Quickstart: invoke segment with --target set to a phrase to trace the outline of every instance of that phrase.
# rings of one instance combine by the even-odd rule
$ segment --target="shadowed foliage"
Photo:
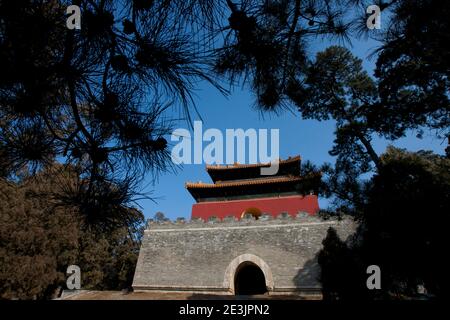
[[[2,71],[0,82],[0,152],[3,176],[14,178],[21,169],[36,172],[57,159],[76,166],[83,180],[72,197],[66,197],[67,202],[80,202],[86,216],[93,215],[91,221],[109,220],[97,212],[104,212],[105,206],[120,206],[136,195],[140,182],[146,173],[156,174],[172,168],[166,136],[171,132],[172,119],[177,119],[167,110],[179,105],[186,118],[192,105],[192,91],[197,81],[207,81],[218,87],[205,69],[209,59],[192,28],[199,28],[200,24],[207,30],[220,13],[205,1],[74,1],[81,7],[82,30],[68,30],[65,11],[69,3],[55,0],[49,1],[0,1],[0,67]],[[109,214],[116,212],[121,216],[120,210],[109,210]]]
[[[20,183],[7,182],[3,179],[0,180],[0,232],[0,298],[13,298],[26,299],[55,297],[61,288],[65,288],[66,270],[69,265],[76,264],[81,268],[82,288],[87,289],[120,289],[130,287],[137,258],[144,219],[142,213],[135,209],[123,207],[122,210],[130,212],[127,226],[110,224],[108,231],[98,230],[99,226],[88,223],[76,205],[62,204],[59,195],[66,185],[77,184],[77,175],[74,170],[55,165],[34,176],[24,177]]]
[[[360,226],[352,241],[346,244],[337,239],[331,230],[324,242],[324,248],[319,259],[323,269],[322,277],[325,293],[331,299],[359,298],[363,297],[390,298],[418,297],[418,286],[424,286],[429,297],[441,297],[447,289],[445,282],[448,263],[445,258],[446,246],[446,226],[443,222],[450,209],[450,161],[444,157],[427,152],[412,153],[390,147],[381,158],[382,165],[377,173],[371,180],[365,194],[365,203],[355,208],[362,213],[359,218]],[[365,284],[368,275],[364,274],[366,267],[373,264],[378,265],[381,269],[382,284],[380,289],[365,295],[360,286]],[[351,270],[355,266],[359,266],[355,272],[347,273],[347,269]]]

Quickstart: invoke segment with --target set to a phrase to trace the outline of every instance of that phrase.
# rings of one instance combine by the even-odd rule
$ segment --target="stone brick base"
[[[152,222],[145,231],[133,282],[133,288],[137,291],[164,291],[202,293],[235,294],[235,276],[240,265],[250,263],[259,267],[264,275],[266,287],[269,295],[281,295],[292,294],[316,297],[321,297],[321,288],[319,280],[320,268],[317,262],[317,256],[328,228],[332,227],[336,229],[341,239],[345,240],[355,231],[356,225],[351,219],[337,220],[322,220],[316,217],[305,216],[299,217],[282,216],[278,218],[264,217],[258,220],[248,219],[214,222],[195,221],[157,224]]]

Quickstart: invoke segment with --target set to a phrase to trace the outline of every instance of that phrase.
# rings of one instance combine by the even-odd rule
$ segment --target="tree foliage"
[[[450,27],[449,23],[450,5],[447,1],[428,0],[424,1],[394,1],[390,10],[392,15],[391,22],[382,39],[383,45],[378,49],[379,53],[376,66],[375,74],[379,81],[379,92],[381,100],[380,108],[371,121],[392,138],[402,136],[407,129],[424,126],[435,129],[443,136],[449,136],[448,128],[450,127],[449,75],[450,69],[449,63],[450,53],[448,46],[450,39],[448,31]]]
[[[335,239],[334,234],[329,234],[324,243],[325,249],[320,255],[324,257],[320,262],[324,270],[324,289],[332,297],[361,297],[359,285],[364,284],[367,275],[360,272],[373,263],[381,268],[382,289],[374,293],[375,297],[394,298],[417,297],[417,286],[423,285],[431,296],[441,297],[447,288],[445,282],[448,265],[445,258],[446,247],[446,226],[442,223],[450,208],[450,162],[447,158],[427,152],[414,153],[391,147],[381,156],[382,166],[371,180],[365,194],[366,201],[357,208],[362,214],[359,218],[360,226],[352,242],[344,244]],[[335,284],[337,275],[335,269],[343,266],[360,265],[359,271],[350,277],[346,283]],[[335,250],[336,245],[341,249]]]
[[[172,1],[168,2],[138,1],[75,1],[81,7],[83,24],[80,31],[67,29],[65,11],[67,4],[63,1],[41,1],[21,0],[16,2],[0,1],[0,61],[2,70],[0,96],[0,155],[8,178],[23,169],[35,171],[59,158],[78,167],[86,184],[82,201],[89,199],[90,203],[85,204],[86,214],[93,214],[104,209],[97,205],[113,183],[121,194],[112,195],[114,203],[126,200],[126,195],[138,192],[135,188],[145,173],[170,169],[171,164],[165,135],[170,133],[171,120],[162,114],[169,108],[180,104],[185,111],[191,106],[193,85],[202,79],[216,84],[204,69],[209,59],[201,49],[191,28],[198,27],[198,23],[216,17],[211,6],[205,1]]]
[[[323,242],[323,249],[319,252],[318,261],[321,267],[321,274],[320,278],[323,288],[323,300],[330,300],[357,300],[366,298],[368,294],[367,290],[364,286],[365,282],[360,280],[364,279],[364,266],[360,265],[348,243],[341,240],[335,229],[330,227],[327,232],[327,235]]]
[[[130,216],[134,217],[128,227],[124,226],[109,229],[109,233],[93,227],[80,212],[76,206],[62,205],[57,193],[64,192],[64,186],[68,184],[77,184],[75,171],[56,165],[42,171],[39,175],[26,177],[19,184],[0,179],[0,195],[1,199],[0,214],[0,297],[25,299],[40,298],[49,298],[58,293],[58,288],[65,288],[66,270],[69,265],[75,264],[81,267],[82,287],[88,289],[122,289],[130,286],[134,272],[142,231],[143,215],[135,209],[126,208],[134,212]]]
[[[363,173],[369,170],[369,159],[377,165],[377,156],[369,143],[374,132],[393,138],[401,137],[407,129],[427,126],[444,130],[448,125],[448,81],[446,63],[446,34],[438,30],[446,30],[448,3],[440,1],[379,1],[380,8],[390,12],[389,29],[377,35],[384,44],[380,49],[375,82],[361,69],[361,62],[344,49],[333,47],[318,55],[315,61],[308,56],[309,42],[317,36],[350,40],[349,36],[360,22],[354,15],[365,11],[366,1],[350,1],[248,0],[236,3],[231,1],[76,1],[81,8],[83,25],[80,31],[66,29],[64,11],[67,4],[63,1],[1,1],[0,54],[2,71],[0,97],[0,156],[5,168],[3,175],[10,175],[24,167],[33,170],[53,161],[57,157],[80,167],[87,179],[87,197],[94,197],[112,182],[124,190],[133,188],[147,170],[165,170],[171,167],[165,137],[170,131],[172,116],[168,116],[171,106],[181,106],[189,120],[192,94],[198,81],[207,81],[218,88],[215,75],[233,85],[241,80],[251,87],[256,97],[256,106],[261,110],[276,111],[295,104],[304,117],[320,120],[331,118],[337,120],[336,145],[332,153],[355,163]],[[427,12],[430,19],[423,19],[418,12]]]
[[[218,55],[215,64],[215,71],[226,76],[232,83],[241,80],[250,86],[256,97],[256,105],[260,110],[276,112],[280,109],[288,107],[287,101],[288,95],[294,85],[303,77],[308,58],[307,54],[308,42],[316,36],[342,39],[347,37],[351,22],[345,14],[345,10],[340,1],[329,0],[311,1],[289,0],[272,1],[242,1],[240,5],[227,1],[231,14],[228,19],[228,24],[223,47],[217,49]]]
[[[315,61],[310,63],[305,73],[304,83],[291,89],[290,96],[295,103],[304,118],[322,121],[331,119],[336,121],[335,144],[330,152],[332,156],[337,156],[337,167],[343,167],[350,162],[355,169],[362,173],[369,171],[371,160],[377,165],[379,161],[378,157],[370,143],[373,133],[377,131],[368,125],[367,116],[370,111],[377,106],[376,84],[363,69],[361,60],[353,56],[349,50],[342,47],[333,46],[317,54]]]
[[[163,212],[159,211],[155,213],[154,218],[155,221],[160,222],[166,221],[168,220]]]

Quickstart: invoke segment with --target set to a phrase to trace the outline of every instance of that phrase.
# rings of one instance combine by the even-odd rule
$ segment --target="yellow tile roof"
[[[290,176],[280,176],[259,178],[255,178],[246,180],[234,181],[221,181],[214,184],[212,183],[205,183],[199,182],[195,183],[191,182],[186,182],[185,187],[189,189],[196,188],[216,188],[231,187],[249,185],[256,185],[278,183],[291,182],[300,181],[308,177],[293,176],[289,175]],[[321,175],[320,173],[317,174]]]
[[[236,164],[228,165],[207,165],[206,168],[207,171],[214,170],[220,170],[237,169],[242,168],[261,167],[268,166],[271,164],[269,163],[246,164],[242,164],[234,163]],[[279,164],[289,163],[291,162],[300,161],[301,157],[299,155],[294,157],[289,157],[288,159],[284,160],[279,160]]]

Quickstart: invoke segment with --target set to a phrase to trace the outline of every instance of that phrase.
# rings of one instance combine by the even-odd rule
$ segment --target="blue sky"
[[[241,128],[245,130],[251,128],[280,129],[280,155],[282,159],[299,154],[304,161],[309,160],[318,165],[328,162],[334,162],[334,158],[328,154],[334,139],[334,123],[330,121],[320,122],[312,120],[302,120],[298,113],[285,112],[279,115],[261,113],[253,108],[254,98],[251,92],[244,88],[234,88],[229,96],[225,97],[213,87],[205,83],[201,83],[196,91],[195,101],[203,122],[203,131],[209,128],[217,128],[225,134],[225,129],[234,129]],[[190,218],[191,208],[195,202],[183,185],[188,181],[194,181],[211,182],[205,170],[205,164],[191,164],[181,166],[176,173],[166,173],[159,176],[157,181],[152,183],[150,174],[146,182],[147,186],[144,191],[150,192],[154,201],[142,200],[138,202],[146,217],[150,218],[158,211],[163,212],[168,218],[173,219],[180,217]],[[436,137],[432,132],[427,132],[422,140],[417,139],[412,132],[406,137],[393,142],[383,140],[375,137],[373,143],[377,153],[381,154],[389,143],[413,151],[422,150],[431,150],[440,154],[444,153],[446,143]],[[363,41],[353,41],[353,46],[348,48],[363,61],[364,68],[371,74],[373,70],[375,60],[367,58],[377,46],[377,42],[361,40]],[[327,47],[330,43],[319,39],[311,44],[310,55]],[[324,208],[328,205],[328,200],[319,197],[320,206]],[[187,123],[181,121],[176,127],[189,129]],[[174,109],[174,114],[178,117],[178,111]],[[195,120],[199,118],[193,114]]]

